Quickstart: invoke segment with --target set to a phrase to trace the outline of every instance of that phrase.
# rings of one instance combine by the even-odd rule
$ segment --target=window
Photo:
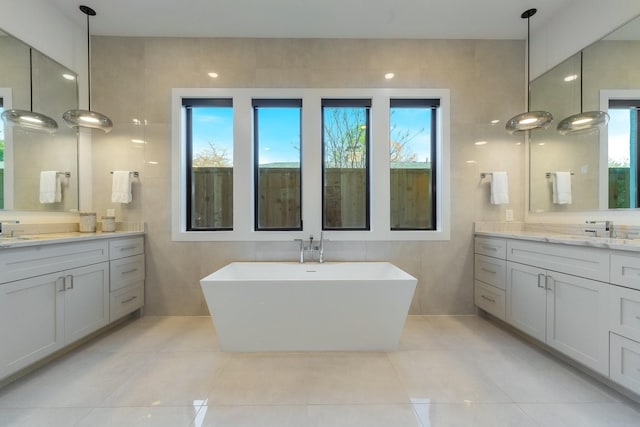
[[[301,121],[302,99],[253,99],[254,123],[254,153],[255,167],[254,172],[255,216],[255,230],[302,230],[301,177]]]
[[[5,147],[4,126],[0,123],[0,209],[4,209],[4,153]],[[0,96],[0,116],[4,111],[3,102],[3,98]]]
[[[292,241],[298,239],[318,238],[322,230],[326,239],[335,241],[446,240],[450,239],[449,148],[449,91],[445,89],[425,89],[221,88],[177,88],[172,90],[172,238],[177,241]]]
[[[187,152],[187,230],[233,230],[233,108],[231,99],[186,99],[182,100],[185,112]]]
[[[439,105],[439,99],[390,99],[389,157],[390,165],[390,230],[434,230],[436,223],[436,189],[435,158],[437,109]]]
[[[638,184],[640,155],[638,151],[638,144],[640,116],[639,110],[640,106],[640,100],[627,99],[623,100],[609,100],[609,110],[610,120],[608,126],[608,173],[609,189],[608,196],[609,200],[608,208],[637,208],[640,195],[640,190]]]
[[[370,117],[371,99],[322,99],[322,154],[323,160],[322,177],[323,183],[322,206],[322,230],[370,230],[369,199],[369,153]]]

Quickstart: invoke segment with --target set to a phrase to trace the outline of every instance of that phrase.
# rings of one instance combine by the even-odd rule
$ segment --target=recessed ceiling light
[[[132,121],[133,124],[136,125],[140,125],[141,123],[141,121],[139,119],[135,118],[133,118]]]
[[[495,119],[490,122],[490,123],[494,125],[499,123],[501,121],[497,119]]]
[[[62,77],[67,80],[73,81],[75,80],[75,76],[69,73],[64,73],[63,72]]]
[[[578,76],[577,74],[572,74],[574,75],[569,75],[564,78],[563,80],[566,82],[570,82],[575,80],[579,77]]]
[[[479,146],[481,145],[485,145],[489,143],[486,141],[478,141],[473,144],[477,145]]]
[[[158,165],[160,163],[156,161],[147,161],[148,164],[154,165]]]
[[[468,164],[472,164],[477,162],[474,160],[467,160],[466,163]]]
[[[543,142],[537,144],[540,146],[544,146],[546,144]]]
[[[145,144],[146,142],[144,140],[138,139],[131,139],[131,142],[137,144]]]
[[[391,72],[387,73],[386,73],[384,77],[385,77],[385,79],[389,80],[394,78],[395,74]]]
[[[209,72],[208,75],[209,77],[214,78],[218,78],[218,73],[214,72]]]

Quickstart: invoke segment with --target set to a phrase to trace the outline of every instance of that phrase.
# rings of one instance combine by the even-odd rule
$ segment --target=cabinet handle
[[[497,251],[497,247],[494,247],[485,245],[481,245],[482,248],[486,250]]]
[[[494,303],[496,302],[495,300],[488,297],[484,295],[481,295],[481,299],[482,298],[490,302]]]
[[[118,249],[121,251],[131,250],[136,248],[136,245],[128,245],[130,246],[125,246]]]
[[[136,268],[130,270],[124,271],[121,273],[122,275],[134,273],[135,272],[139,270]]]
[[[555,284],[555,281],[552,276],[546,276],[545,283],[545,289],[550,290],[552,291]]]
[[[136,297],[138,296],[132,296],[132,297],[122,301],[121,300],[121,304],[125,304],[130,302],[138,298]]]
[[[546,289],[546,275],[542,273],[538,274],[538,283],[537,285],[539,288]],[[542,285],[542,279],[543,277],[545,281],[545,285]]]
[[[57,287],[57,282],[61,282],[59,283],[62,285],[58,291],[56,292],[64,292],[66,289],[66,284],[65,282],[66,280],[64,276],[60,276],[56,281],[56,285]]]
[[[74,279],[73,275],[67,275],[65,278],[65,282],[66,284],[68,278],[69,280],[69,282],[65,290],[70,290],[74,288]]]
[[[482,271],[492,274],[497,274],[497,271],[486,269],[488,268],[481,268]]]

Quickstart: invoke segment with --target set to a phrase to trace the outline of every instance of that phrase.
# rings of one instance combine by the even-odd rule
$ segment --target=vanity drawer
[[[137,282],[143,281],[145,277],[145,270],[144,255],[138,255],[111,261],[110,264],[110,291],[114,291]]]
[[[640,343],[620,336],[611,332],[610,337],[610,378],[617,383],[640,395]]]
[[[502,320],[505,320],[505,291],[485,284],[477,280],[475,282],[474,299],[475,305]]]
[[[506,261],[501,259],[475,254],[474,273],[475,279],[479,280],[485,283],[499,288],[505,290],[506,265]]]
[[[0,283],[8,282],[93,264],[108,261],[108,243],[104,240],[95,240],[87,242],[79,242],[20,247],[0,250]]]
[[[610,305],[609,303],[610,330],[619,334],[635,340],[640,341],[640,291],[611,285],[609,291]]]
[[[504,259],[506,258],[506,239],[483,237],[475,237],[475,253],[488,256]]]
[[[640,255],[633,255],[611,254],[611,283],[623,286],[634,288],[640,290]]]
[[[588,248],[569,245],[513,240],[509,240],[507,244],[507,260],[568,274],[605,282],[609,282],[609,251],[602,249]]]
[[[143,281],[119,290],[110,294],[110,323],[121,317],[126,315],[136,310],[144,305],[144,286]]]
[[[111,260],[127,257],[144,253],[144,238],[140,235],[135,237],[123,238],[110,240],[109,245],[109,255]]]

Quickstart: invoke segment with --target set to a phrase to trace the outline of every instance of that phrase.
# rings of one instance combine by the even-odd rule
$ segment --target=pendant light
[[[561,135],[580,134],[585,134],[593,132],[607,125],[609,119],[609,115],[602,111],[593,111],[583,112],[583,53],[581,50],[580,55],[580,113],[568,117],[564,119],[558,124],[557,129]]]
[[[67,111],[63,114],[63,118],[70,127],[81,127],[86,128],[99,129],[107,133],[112,130],[113,124],[110,118],[98,112],[91,111],[91,95],[90,44],[89,17],[96,15],[96,11],[87,6],[82,5],[78,7],[87,17],[87,38],[88,88],[88,110],[76,109]]]
[[[527,10],[521,14],[521,19],[527,19],[527,74],[526,78],[527,84],[527,112],[516,115],[507,121],[506,126],[506,130],[511,134],[517,134],[532,130],[543,129],[547,129],[553,120],[552,114],[545,111],[530,111],[530,83],[529,79],[530,73],[530,17],[536,13],[537,9],[533,8]]]
[[[29,48],[29,76],[30,110],[11,109],[4,112],[1,114],[2,119],[6,125],[31,130],[53,133],[58,129],[57,121],[43,114],[39,113],[33,111],[33,73],[32,52],[32,48]]]

